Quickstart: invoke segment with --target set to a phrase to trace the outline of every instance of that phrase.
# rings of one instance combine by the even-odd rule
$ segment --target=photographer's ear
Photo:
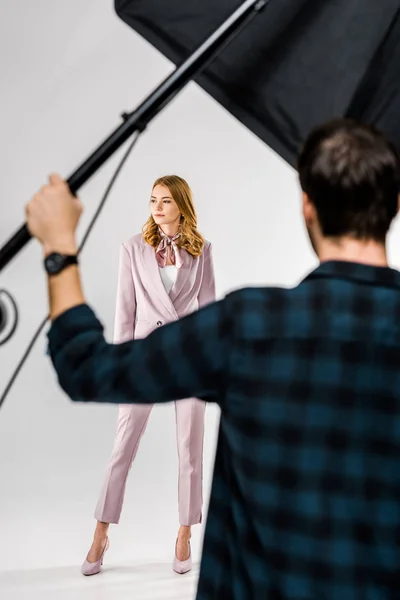
[[[307,194],[304,191],[302,195],[303,213],[304,219],[307,227],[311,227],[315,224],[316,218],[316,210],[314,205]]]

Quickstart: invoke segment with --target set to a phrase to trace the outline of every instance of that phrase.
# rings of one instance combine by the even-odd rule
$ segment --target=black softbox
[[[372,123],[385,131],[400,147],[400,0],[271,0],[266,9],[260,13],[196,80],[198,84],[252,131],[290,163],[294,164],[298,148],[312,126],[334,116],[348,116]],[[240,0],[115,0],[116,12],[125,22],[176,64],[180,63],[241,4]]]

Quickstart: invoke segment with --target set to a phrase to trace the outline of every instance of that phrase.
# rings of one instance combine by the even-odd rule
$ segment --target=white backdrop
[[[213,243],[218,296],[243,285],[268,284],[294,285],[315,263],[301,222],[300,199],[295,174],[284,162],[193,83],[151,124],[133,153],[112,194],[82,258],[85,295],[105,323],[108,340],[112,337],[119,242],[140,231],[148,212],[148,200],[152,182],[160,175],[173,172],[185,177],[193,188],[202,233]],[[24,205],[53,169],[67,176],[118,123],[120,113],[133,108],[173,69],[171,64],[115,16],[111,0],[15,0],[0,3],[0,79],[1,83],[0,140],[0,245],[22,223]],[[0,413],[0,570],[79,565],[90,547],[94,524],[93,512],[112,444],[115,428],[116,406],[73,405],[58,388],[41,338]],[[110,558],[114,562],[172,560],[177,526],[177,467],[174,408],[171,404],[154,410],[129,480],[121,525],[112,528]],[[21,321],[17,334],[8,345],[0,348],[0,386],[4,385],[40,319],[46,314],[46,289],[38,244],[32,242],[0,276],[0,286],[12,291],[20,305]],[[82,227],[87,224],[119,158],[120,152],[80,193],[86,209]],[[205,455],[205,499],[209,493],[219,409],[207,407]],[[202,529],[194,529],[193,554],[199,557]],[[399,264],[400,248],[392,235],[392,254]]]

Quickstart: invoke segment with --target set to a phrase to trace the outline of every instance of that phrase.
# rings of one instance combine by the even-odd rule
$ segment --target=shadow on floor
[[[196,564],[191,572],[182,576],[176,574],[172,571],[169,563],[150,563],[148,564],[128,564],[120,566],[106,565],[98,576],[86,577],[80,574],[79,567],[73,566],[26,571],[12,571],[0,573],[0,587],[2,600],[73,600],[194,600],[196,590],[199,568]]]

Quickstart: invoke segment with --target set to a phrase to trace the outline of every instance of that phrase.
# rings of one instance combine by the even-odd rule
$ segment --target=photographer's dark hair
[[[329,237],[351,236],[357,239],[384,242],[391,223],[398,211],[398,197],[400,189],[400,158],[396,149],[381,132],[370,126],[347,119],[336,119],[314,129],[308,137],[299,156],[298,169],[302,188],[316,208],[319,222],[324,236]]]

